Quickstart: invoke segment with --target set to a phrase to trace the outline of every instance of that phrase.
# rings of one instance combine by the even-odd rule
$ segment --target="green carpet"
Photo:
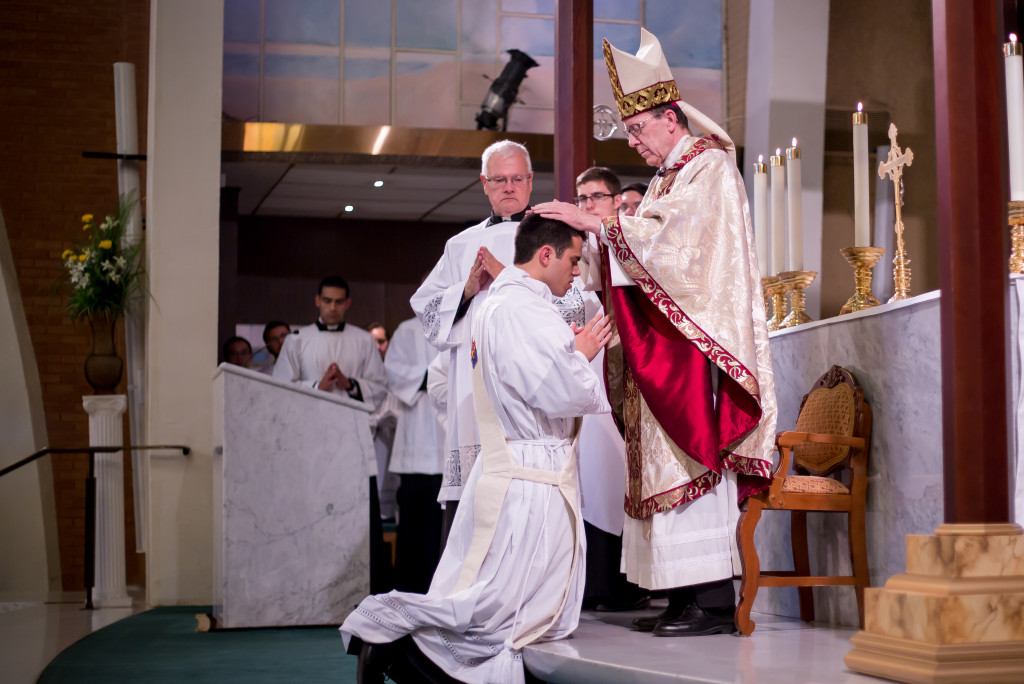
[[[345,654],[339,633],[335,628],[269,629],[197,633],[195,614],[212,612],[210,606],[157,608],[117,622],[82,639],[59,654],[47,667],[38,680],[40,684],[109,682],[184,683],[204,682],[261,684],[274,682],[352,684],[356,682],[356,657]]]

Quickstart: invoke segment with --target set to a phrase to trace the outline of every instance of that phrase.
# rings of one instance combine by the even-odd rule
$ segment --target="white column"
[[[209,378],[217,362],[218,337],[219,227],[222,113],[221,108],[224,3],[207,0],[150,0],[151,21],[147,139],[146,240],[149,272],[146,323],[146,437],[150,444],[185,444],[193,449],[189,457],[149,451],[148,524],[146,561],[147,601],[150,605],[207,605],[212,599],[212,518],[213,400]]]
[[[96,502],[95,582],[93,601],[96,608],[127,607],[132,605],[126,590],[125,562],[124,499],[123,452],[95,454]],[[123,416],[127,408],[126,395],[93,395],[83,397],[83,405],[89,416],[90,446],[114,446],[123,444]]]
[[[147,443],[145,428],[145,298],[142,292],[137,292],[130,298],[124,318],[126,347],[125,354],[127,381],[127,392],[131,406],[129,417],[131,443],[141,445]],[[117,153],[127,155],[138,154],[138,141],[135,76],[134,63],[118,62],[114,64],[114,71]],[[133,197],[136,203],[125,231],[124,246],[137,244],[142,240],[141,219],[141,200],[139,162],[134,160],[118,160],[118,187],[120,197]],[[136,551],[145,553],[148,505],[147,489],[148,459],[146,452],[131,452],[136,530]]]

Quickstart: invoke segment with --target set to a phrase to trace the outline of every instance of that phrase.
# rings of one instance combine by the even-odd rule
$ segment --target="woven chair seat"
[[[850,494],[849,489],[839,481],[830,477],[804,476],[789,475],[783,483],[782,492],[787,493],[839,494]]]

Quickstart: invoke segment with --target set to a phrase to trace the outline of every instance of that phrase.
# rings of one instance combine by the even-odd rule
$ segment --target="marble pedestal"
[[[357,603],[369,593],[369,479],[376,467],[366,405],[346,397],[277,381],[263,374],[223,364],[214,375],[215,422],[214,497],[214,613],[219,626],[227,628],[340,624]]]
[[[126,590],[124,497],[123,452],[110,453],[98,453],[94,455],[96,485],[95,538],[95,574],[92,605],[97,608],[117,608],[130,607],[132,602]],[[127,408],[126,395],[92,395],[83,397],[83,406],[89,417],[90,446],[123,446],[123,416]]]
[[[906,573],[892,576],[884,587],[866,590],[865,628],[851,639],[854,649],[844,658],[848,668],[865,674],[921,684],[962,682],[1001,683],[1024,682],[1024,536],[1017,525],[941,525],[934,535],[907,535]]]

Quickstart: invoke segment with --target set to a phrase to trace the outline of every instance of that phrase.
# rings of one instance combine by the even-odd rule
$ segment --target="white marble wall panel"
[[[869,468],[867,531],[869,564],[872,586],[881,586],[889,576],[905,571],[905,534],[932,533],[942,521],[942,445],[939,301],[935,292],[899,303],[772,333],[771,348],[779,410],[778,431],[793,429],[802,396],[835,363],[855,373],[874,412]],[[810,513],[808,517],[812,574],[847,574],[851,573],[846,514]],[[755,535],[762,570],[792,569],[789,512],[765,512]],[[851,626],[857,626],[856,602],[853,587],[814,588],[816,619]],[[753,610],[795,617],[800,614],[796,588],[766,588],[759,591]]]
[[[215,568],[220,572],[214,579],[218,601],[214,611],[220,626],[247,627],[339,624],[369,591],[369,479],[376,469],[367,413],[359,402],[276,381],[265,375],[224,365],[215,376],[215,397],[221,400],[215,409],[224,416],[215,420],[215,430],[222,431],[221,454],[215,459],[218,507],[215,511]]]

